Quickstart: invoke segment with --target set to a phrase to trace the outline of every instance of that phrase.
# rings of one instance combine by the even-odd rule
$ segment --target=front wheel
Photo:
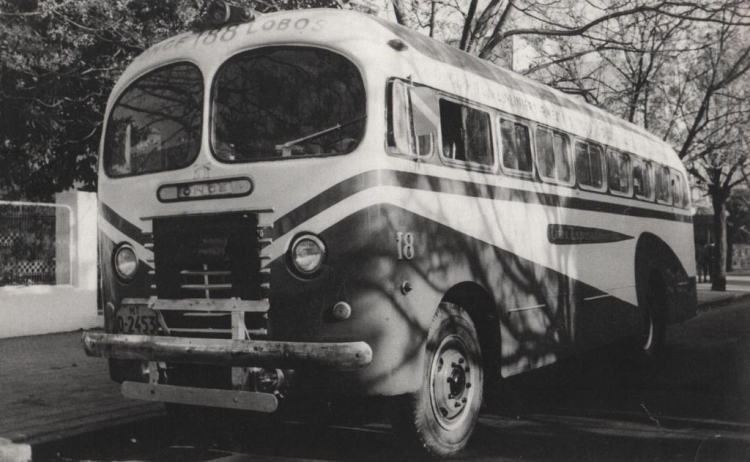
[[[483,389],[483,373],[481,351],[474,323],[463,308],[449,303],[441,303],[429,329],[426,345],[424,380],[421,389],[412,394],[394,399],[393,416],[394,426],[397,431],[416,443],[431,456],[446,457],[457,453],[466,446],[476,423],[481,405]]]

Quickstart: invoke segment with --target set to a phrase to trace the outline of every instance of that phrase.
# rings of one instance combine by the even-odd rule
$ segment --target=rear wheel
[[[412,394],[396,398],[394,402],[394,428],[432,456],[445,457],[455,454],[465,447],[473,431],[481,407],[483,388],[483,372],[480,345],[474,324],[465,310],[455,304],[441,303],[430,327],[427,339],[424,378],[423,384],[420,390]]]
[[[637,347],[640,353],[647,358],[651,359],[656,358],[662,353],[665,342],[667,323],[666,324],[667,301],[666,293],[664,285],[659,276],[655,274],[650,277],[644,313],[645,320],[643,333],[637,338]]]

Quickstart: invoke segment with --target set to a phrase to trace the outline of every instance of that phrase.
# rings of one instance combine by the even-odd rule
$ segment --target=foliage
[[[76,185],[91,189],[95,187],[96,175],[95,168],[104,110],[111,89],[126,65],[137,55],[154,43],[188,29],[190,22],[205,11],[210,1],[175,0],[0,0],[0,119],[2,123],[0,145],[0,199],[49,199],[52,194]],[[254,7],[261,11],[335,5],[335,0],[266,0],[254,2],[244,0],[233,3]]]
[[[109,93],[117,77],[129,61],[153,42],[165,38],[183,27],[194,15],[184,1],[174,0],[148,2],[143,0],[13,1],[0,1],[0,98],[0,117],[4,122],[4,131],[0,146],[0,161],[5,167],[0,173],[0,195],[9,198],[47,199],[50,194],[76,184],[92,187],[95,183],[96,156],[104,110]]]

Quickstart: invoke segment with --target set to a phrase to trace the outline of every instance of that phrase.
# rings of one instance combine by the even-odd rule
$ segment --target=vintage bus
[[[666,326],[694,315],[696,299],[692,222],[686,172],[672,148],[646,131],[549,88],[385,20],[353,11],[315,9],[262,15],[250,21],[177,36],[149,48],[128,67],[114,89],[107,108],[99,167],[99,238],[106,333],[85,333],[83,340],[88,355],[108,358],[111,375],[127,398],[273,413],[297,397],[388,397],[397,429],[430,454],[444,457],[464,448],[472,432],[485,394],[497,393],[503,378],[549,364],[568,354],[630,337],[644,356],[656,354],[663,345]]]

